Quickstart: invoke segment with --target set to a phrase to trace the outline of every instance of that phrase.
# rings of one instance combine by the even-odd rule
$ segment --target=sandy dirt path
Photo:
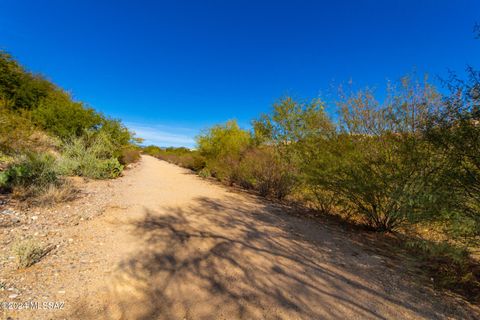
[[[377,254],[337,226],[288,214],[288,209],[202,179],[187,170],[144,155],[139,166],[129,171],[109,189],[108,205],[102,215],[65,231],[80,246],[71,246],[71,257],[85,257],[90,262],[73,270],[61,271],[61,281],[66,290],[65,296],[66,308],[61,311],[25,311],[16,314],[22,319],[221,319],[415,319],[478,318],[474,310],[411,280],[412,276],[402,271],[396,261]]]

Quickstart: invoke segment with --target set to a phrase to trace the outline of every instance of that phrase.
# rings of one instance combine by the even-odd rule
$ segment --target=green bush
[[[160,147],[152,145],[144,147],[143,146],[142,151],[143,153],[148,155],[155,156],[160,155],[158,154],[162,153],[162,149]]]
[[[201,170],[205,167],[205,159],[196,152],[191,152],[190,154],[186,154],[184,155],[179,157],[176,161],[177,164],[188,169],[192,170],[197,172]]]
[[[475,236],[480,234],[480,72],[469,68],[469,78],[465,80],[453,79],[449,84],[452,93],[446,96],[439,112],[432,113],[429,118],[428,124],[424,130],[424,135],[431,145],[435,148],[435,152],[445,157],[440,173],[440,183],[449,187],[449,196],[445,198],[448,214],[447,218],[452,218],[454,224],[451,229],[453,234]]]
[[[181,147],[177,148],[173,147],[163,148],[163,149],[156,146],[148,146],[143,148],[143,152],[150,155],[154,156],[160,159],[177,165],[197,172],[201,170],[205,167],[206,163],[205,158],[200,155],[198,151],[187,149],[189,148]]]
[[[41,193],[41,191],[46,189],[49,185],[59,183],[59,173],[55,158],[48,154],[39,154],[31,153],[20,158],[16,163],[12,165],[6,170],[0,173],[0,186],[4,189],[12,189],[15,187],[34,188],[35,193]]]
[[[252,139],[249,132],[240,128],[236,121],[232,120],[222,125],[218,125],[210,128],[197,137],[198,152],[205,160],[205,165],[213,176],[222,181],[230,183],[234,183],[238,172],[238,168],[242,155],[249,147],[252,143]]]
[[[321,142],[318,146],[320,151],[308,158],[308,164],[304,169],[306,182],[317,190],[335,194],[337,204],[350,209],[363,217],[367,225],[379,231],[388,231],[396,228],[405,223],[418,221],[439,213],[441,209],[439,203],[447,193],[447,189],[436,185],[434,177],[438,164],[430,153],[428,146],[408,136],[386,135],[381,137],[340,135],[335,139]]]
[[[31,122],[15,113],[0,105],[0,152],[11,154],[18,152],[25,151],[30,145],[28,140],[33,131],[33,126]]]
[[[108,142],[112,151],[112,156],[119,158],[123,149],[126,148],[136,148],[136,143],[140,141],[141,143],[141,139],[136,138],[134,134],[127,129],[120,121],[115,119],[103,118],[101,126],[97,131],[104,139],[109,141]]]
[[[198,170],[198,175],[203,178],[210,178],[211,176],[211,174],[208,168],[204,168],[199,171]]]
[[[258,119],[253,121],[254,135],[254,140],[257,145],[267,147],[262,149],[264,161],[256,161],[266,169],[263,175],[258,169],[256,175],[260,183],[257,188],[262,193],[272,193],[281,198],[285,196],[297,186],[303,183],[306,177],[302,169],[306,164],[305,159],[318,150],[317,146],[312,146],[311,140],[321,140],[334,133],[334,126],[324,111],[325,107],[323,103],[317,99],[307,102],[300,102],[286,96],[273,105],[273,111],[269,114],[264,114]]]
[[[51,92],[44,98],[40,101],[37,107],[33,109],[31,113],[33,121],[39,126],[48,132],[65,140],[71,137],[78,137],[86,130],[94,129],[100,125],[103,117],[92,109],[83,107],[82,103],[72,101],[71,97],[66,93],[56,90]]]
[[[126,163],[138,159],[139,155],[134,145],[140,141],[118,120],[108,118],[79,102],[74,100],[71,95],[41,76],[27,71],[21,66],[7,53],[0,51],[0,154],[9,156],[13,161],[0,161],[0,190],[13,193],[14,197],[36,204],[49,204],[72,199],[77,191],[74,186],[60,176],[76,174],[94,178],[111,178],[119,176],[123,168],[118,159]],[[55,158],[48,154],[57,154],[63,152]]]
[[[295,185],[295,173],[294,168],[290,168],[280,157],[272,147],[264,147],[262,148],[254,148],[246,152],[240,161],[239,167],[236,174],[236,182],[242,186],[248,188],[256,189],[262,196],[272,196],[281,199],[290,194]]]
[[[337,205],[362,216],[365,223],[376,230],[383,231],[390,231],[406,223],[412,223],[425,219],[438,218],[443,210],[442,202],[448,193],[448,188],[439,183],[438,173],[443,161],[442,155],[436,154],[431,146],[423,137],[421,131],[427,121],[429,113],[437,108],[440,102],[437,92],[426,83],[420,84],[404,79],[399,89],[391,89],[386,100],[382,103],[376,100],[372,92],[368,90],[341,97],[339,104],[341,111],[341,127],[328,135],[313,135],[297,146],[303,160],[301,170],[305,181],[311,189],[319,191],[323,194],[335,194]]]
[[[467,296],[473,300],[478,300],[480,297],[480,270],[477,265],[470,257],[469,253],[465,248],[456,246],[445,242],[439,243],[418,239],[405,242],[405,247],[409,250],[421,261],[423,269],[429,273],[435,287],[443,289],[449,289],[453,291]]]
[[[38,75],[35,75],[26,71],[7,53],[0,50],[0,106],[13,110],[30,110],[37,106],[41,100],[45,98],[51,91],[55,90],[55,86],[50,82]]]
[[[122,165],[126,165],[137,162],[140,160],[141,154],[140,150],[138,148],[130,147],[126,147],[121,150],[121,154],[119,160],[119,161]]]
[[[121,174],[123,167],[115,156],[115,149],[107,134],[100,132],[87,132],[84,136],[73,139],[64,145],[60,166],[62,173],[66,175],[75,175],[98,179],[105,179],[118,177]]]

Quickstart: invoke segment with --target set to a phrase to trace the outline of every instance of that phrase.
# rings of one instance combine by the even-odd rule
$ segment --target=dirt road
[[[220,185],[201,179],[186,170],[144,155],[139,166],[127,172],[121,179],[111,182],[111,187],[104,190],[107,194],[104,214],[64,230],[65,236],[79,245],[69,247],[61,259],[71,259],[74,268],[58,268],[59,278],[55,285],[43,284],[46,291],[66,291],[51,298],[65,300],[65,310],[31,310],[12,313],[13,318],[124,319],[434,319],[454,318],[475,319],[477,314],[471,308],[412,281],[412,276],[404,272],[399,262],[377,254],[338,226],[302,218],[288,213],[288,209],[240,192],[230,191]],[[48,256],[37,265],[37,273],[51,262]]]

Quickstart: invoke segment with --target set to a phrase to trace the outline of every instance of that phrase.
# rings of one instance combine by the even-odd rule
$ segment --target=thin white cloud
[[[126,125],[129,129],[135,132],[137,137],[144,139],[143,145],[155,145],[163,147],[167,147],[171,146],[176,147],[186,147],[193,148],[195,144],[194,136],[197,134],[193,129],[179,127],[160,125],[156,125],[136,123],[131,123],[127,122]]]

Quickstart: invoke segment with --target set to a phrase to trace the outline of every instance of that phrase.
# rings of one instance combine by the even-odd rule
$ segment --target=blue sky
[[[160,145],[193,146],[193,138],[202,128],[234,118],[247,127],[251,119],[268,110],[275,100],[287,94],[302,98],[322,97],[328,100],[332,88],[351,79],[358,87],[367,85],[382,88],[387,80],[395,80],[414,69],[418,75],[427,72],[433,76],[446,76],[448,69],[461,72],[467,64],[480,66],[480,41],[474,39],[472,31],[475,22],[480,22],[480,0],[419,0],[281,1],[161,1],[45,0],[41,1],[1,0],[0,5],[0,48],[8,51],[30,70],[43,74],[72,93],[74,97],[111,116],[120,118],[148,142]]]

